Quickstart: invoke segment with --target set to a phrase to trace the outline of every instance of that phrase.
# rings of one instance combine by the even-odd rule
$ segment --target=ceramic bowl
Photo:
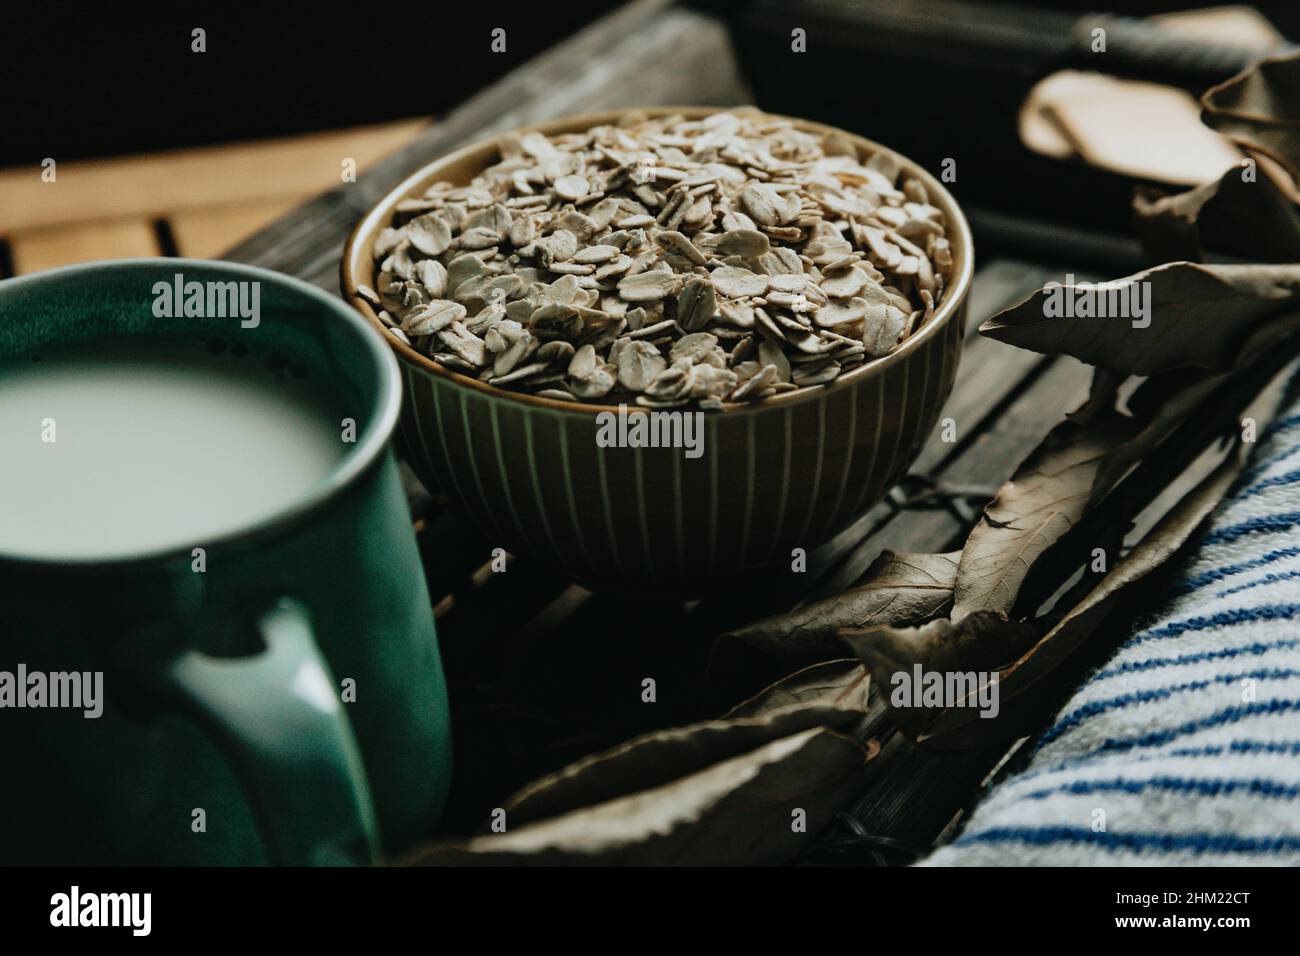
[[[705,414],[703,455],[690,460],[680,448],[598,447],[599,415],[611,406],[560,401],[501,389],[448,369],[388,334],[373,308],[358,293],[358,285],[375,286],[372,246],[399,202],[442,180],[462,185],[500,158],[496,138],[464,147],[423,167],[395,188],[358,222],[346,245],[340,271],[343,295],[386,340],[400,361],[406,387],[398,443],[417,474],[481,527],[490,540],[511,553],[544,562],[593,587],[650,588],[694,594],[763,566],[791,562],[794,548],[810,550],[834,535],[882,497],[908,467],[933,429],[955,379],[974,264],[969,227],[954,198],[931,174],[900,155],[905,171],[920,180],[947,219],[954,263],[947,290],[934,315],[891,354],[867,362],[831,383]],[[553,135],[619,121],[622,111],[581,115],[522,129]],[[697,119],[718,110],[698,107],[644,109],[651,116],[678,114]],[[884,147],[839,130],[866,155]],[[795,119],[801,129],[823,133],[833,128]]]

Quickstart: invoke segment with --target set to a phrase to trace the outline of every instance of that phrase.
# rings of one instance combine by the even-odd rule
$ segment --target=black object
[[[745,3],[697,3],[727,19],[743,69],[763,108],[824,121],[884,141],[937,172],[948,158],[956,162],[956,179],[949,187],[967,207],[982,207],[1001,217],[1026,217],[1038,222],[1119,235],[1129,235],[1132,178],[1035,154],[1022,145],[1017,126],[1020,106],[1036,81],[1060,68],[1087,69],[1181,86],[1196,94],[1246,68],[1256,56],[1237,47],[1189,42],[1151,23],[1127,16],[963,0],[893,0],[881,3],[850,0],[755,0]],[[792,29],[806,31],[807,53],[791,53]],[[1093,53],[1093,29],[1105,29],[1106,52]]]

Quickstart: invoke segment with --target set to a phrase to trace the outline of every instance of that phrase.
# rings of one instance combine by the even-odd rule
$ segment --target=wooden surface
[[[449,514],[411,480],[413,511],[451,688],[458,769],[444,834],[469,833],[514,789],[536,776],[643,731],[714,715],[759,681],[793,668],[792,662],[709,661],[714,639],[725,629],[853,585],[883,548],[944,551],[961,542],[972,516],[971,507],[910,508],[883,502],[812,556],[809,573],[759,575],[742,594],[719,595],[701,602],[650,608],[611,594],[594,595],[541,567],[513,560],[505,573],[490,570],[491,544]],[[749,101],[724,29],[709,18],[657,2],[642,2],[625,9],[515,72],[426,130],[359,180],[315,199],[229,251],[229,257],[286,271],[336,292],[340,249],[355,220],[405,176],[452,148],[519,125],[585,110],[666,103],[734,104]],[[930,442],[913,470],[946,485],[993,489],[1085,390],[1089,371],[1072,360],[1048,359],[972,335],[946,415],[957,421],[956,443]],[[892,732],[878,702],[871,723],[885,749],[863,774],[861,798],[853,808],[862,830],[920,849],[932,844],[1015,742],[954,758],[923,753]],[[970,328],[1051,277],[1043,265],[1004,261],[983,264],[973,292]],[[647,708],[636,693],[644,676],[656,677],[660,702]],[[822,833],[820,841],[835,843],[837,833]]]
[[[441,499],[407,476],[409,498],[451,689],[457,767],[444,835],[469,833],[516,788],[534,777],[643,731],[715,715],[765,680],[794,669],[798,662],[711,657],[715,638],[726,629],[853,585],[883,548],[939,552],[958,546],[981,503],[1084,391],[1089,375],[1079,363],[1023,352],[972,333],[981,321],[1055,275],[1044,264],[1003,260],[980,263],[972,295],[968,344],[953,394],[943,414],[955,420],[958,440],[946,444],[934,436],[912,469],[930,482],[970,494],[940,497],[925,507],[910,506],[903,488],[811,555],[807,573],[758,573],[742,593],[720,594],[698,603],[651,606],[613,594],[593,595],[543,567],[512,559],[503,573],[491,570],[491,543],[443,509]],[[750,101],[723,26],[705,16],[655,0],[642,0],[601,21],[486,89],[434,125],[363,132],[367,144],[397,150],[363,169],[363,174],[297,206],[305,179],[275,174],[207,201],[191,201],[189,189],[212,160],[206,153],[189,159],[188,173],[169,166],[157,190],[125,189],[100,223],[75,238],[76,201],[49,208],[29,197],[17,218],[6,215],[11,262],[21,270],[82,255],[136,253],[151,240],[186,254],[210,255],[268,218],[285,213],[227,251],[228,257],[294,274],[335,293],[341,247],[355,220],[406,175],[457,145],[517,126],[580,111],[664,103],[729,105]],[[865,768],[852,823],[809,835],[809,859],[819,860],[854,831],[859,849],[880,836],[903,844],[878,860],[901,863],[935,842],[1017,742],[953,757],[923,753],[891,730],[883,706],[876,700],[869,731],[884,745],[880,756]],[[337,178],[340,146],[322,138],[289,161]],[[640,681],[653,675],[660,691],[654,707],[640,702]],[[858,130],[888,142],[887,130]],[[14,184],[0,175],[0,196]]]
[[[67,264],[100,259],[153,256],[160,253],[159,241],[152,223],[147,219],[130,218],[61,225],[36,229],[19,234],[11,240],[10,251],[16,274],[25,274]]]
[[[169,254],[211,258],[310,197],[342,180],[345,159],[355,161],[360,177],[377,160],[409,140],[430,123],[426,118],[338,131],[121,158],[57,164],[54,182],[44,182],[40,166],[0,169],[0,243],[6,247],[14,275],[72,263],[100,259]]]

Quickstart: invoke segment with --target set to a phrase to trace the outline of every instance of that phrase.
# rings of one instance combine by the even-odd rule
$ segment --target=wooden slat
[[[185,209],[313,193],[340,183],[344,158],[355,159],[361,170],[409,141],[429,121],[420,119],[261,141],[162,152],[143,156],[59,163],[55,183],[42,182],[40,167],[10,169],[0,172],[0,195],[5,197],[0,228],[9,233],[88,220],[139,217],[151,219]]]
[[[169,219],[178,255],[202,258],[215,257],[286,213],[308,197],[296,195],[176,212]]]
[[[151,221],[139,219],[125,219],[113,221],[73,225],[18,233],[9,238],[15,274],[24,274],[82,261],[160,255],[161,251]]]

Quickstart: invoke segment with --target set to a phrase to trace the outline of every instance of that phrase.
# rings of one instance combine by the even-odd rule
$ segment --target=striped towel
[[[1300,629],[1293,620],[1300,615],[1300,403],[1291,403],[1290,412],[1262,433],[1253,463],[1209,522],[1203,541],[1159,616],[1137,632],[1078,690],[1040,740],[1025,770],[992,787],[955,841],[924,860],[927,865],[1275,865],[1300,863]]]

